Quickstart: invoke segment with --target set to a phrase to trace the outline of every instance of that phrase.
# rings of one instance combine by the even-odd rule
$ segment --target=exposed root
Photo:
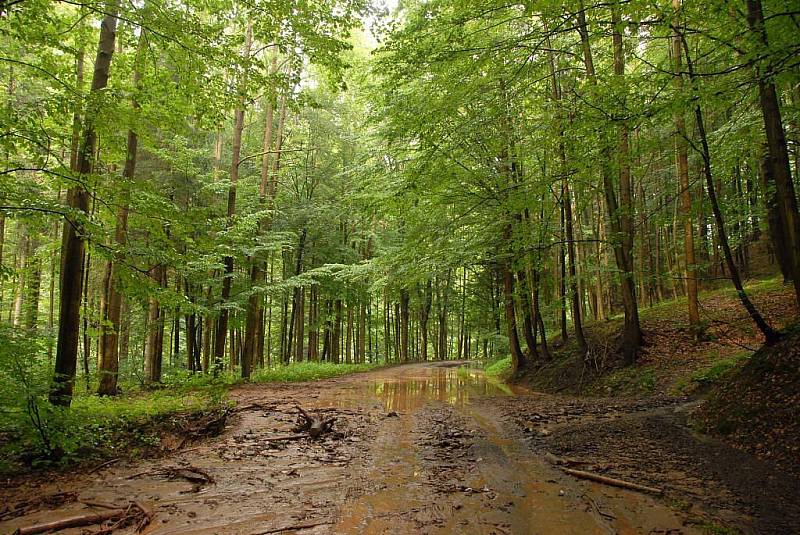
[[[310,437],[316,438],[323,434],[331,431],[337,418],[335,416],[330,418],[324,419],[317,414],[316,417],[310,415],[298,405],[296,408],[299,412],[300,420],[297,425],[293,430],[296,432],[307,432]]]
[[[216,483],[213,477],[204,470],[193,466],[188,466],[184,467],[168,467],[160,469],[136,473],[127,478],[132,479],[146,475],[161,475],[166,476],[170,479],[184,479],[193,484],[192,492],[198,492],[204,485]]]

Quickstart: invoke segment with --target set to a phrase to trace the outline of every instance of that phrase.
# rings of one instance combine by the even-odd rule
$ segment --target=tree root
[[[198,492],[204,485],[216,483],[213,477],[204,470],[193,466],[179,467],[168,467],[160,469],[141,472],[131,475],[126,479],[133,479],[145,475],[161,475],[166,476],[170,479],[184,479],[192,483],[193,487],[191,492]]]
[[[307,432],[309,437],[316,438],[325,433],[330,432],[337,417],[333,417],[325,419],[321,418],[318,413],[316,417],[310,415],[298,405],[296,408],[299,412],[299,416],[303,420],[295,427],[294,431],[299,432]]]

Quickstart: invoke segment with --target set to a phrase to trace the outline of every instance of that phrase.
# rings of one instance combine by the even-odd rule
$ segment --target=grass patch
[[[728,357],[714,359],[708,364],[693,371],[690,375],[677,378],[670,390],[673,394],[680,395],[684,395],[693,393],[719,383],[724,380],[735,370],[739,368],[741,363],[751,357],[751,353],[744,351]]]
[[[195,391],[164,389],[149,392],[141,391],[113,398],[82,394],[75,397],[69,409],[54,407],[42,399],[34,399],[28,406],[6,414],[0,443],[0,472],[13,473],[24,467],[66,466],[71,464],[119,456],[134,457],[158,449],[162,433],[166,429],[181,427],[180,423],[224,408],[222,400],[223,390],[214,387]]]
[[[749,358],[752,353],[744,352],[730,357],[717,360],[713,362],[708,366],[695,371],[691,376],[691,380],[699,385],[704,386],[716,383],[729,374],[733,370],[738,367],[741,362]]]
[[[488,364],[485,369],[485,374],[490,377],[501,379],[509,377],[512,372],[512,361],[511,356],[504,358]]]
[[[638,366],[634,365],[618,369],[602,379],[601,391],[604,390],[608,393],[616,395],[625,394],[642,394],[649,395],[654,393],[657,384],[656,371],[654,368],[647,366]]]
[[[281,382],[303,382],[312,381],[369,371],[377,368],[379,364],[336,364],[328,362],[302,362],[256,370],[252,377],[252,382],[260,383]]]

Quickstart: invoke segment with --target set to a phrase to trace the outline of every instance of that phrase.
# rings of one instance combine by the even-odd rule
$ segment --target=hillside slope
[[[701,294],[701,317],[704,327],[702,340],[695,340],[686,320],[686,300],[681,299],[665,302],[650,308],[641,308],[640,315],[646,343],[635,366],[625,366],[614,350],[622,323],[622,317],[616,317],[604,322],[591,322],[585,329],[591,350],[585,355],[579,353],[573,339],[551,343],[554,360],[544,363],[538,362],[516,380],[537,391],[588,395],[637,397],[657,394],[680,395],[697,394],[711,387],[729,372],[743,365],[763,343],[762,337],[746,314],[733,290],[723,289]],[[799,315],[791,288],[777,279],[751,282],[747,289],[754,303],[773,326],[783,329]]]

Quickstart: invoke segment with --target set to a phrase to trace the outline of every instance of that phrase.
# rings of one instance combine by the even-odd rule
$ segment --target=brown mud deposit
[[[691,521],[707,510],[682,511],[671,503],[670,480],[657,481],[668,490],[664,498],[575,479],[545,460],[541,445],[519,426],[517,415],[553,412],[565,399],[537,395],[488,382],[480,372],[459,373],[452,362],[409,365],[314,383],[245,386],[230,392],[239,409],[231,415],[221,436],[206,439],[158,460],[114,463],[92,474],[59,475],[44,483],[32,480],[0,491],[0,502],[22,502],[33,497],[70,491],[78,496],[55,507],[34,507],[24,515],[0,521],[0,533],[10,533],[16,528],[90,512],[90,502],[121,506],[138,501],[153,510],[155,519],[143,532],[164,534],[353,533],[607,534],[686,534],[703,532]],[[270,441],[265,439],[291,434],[297,419],[297,405],[324,418],[337,416],[333,431],[316,440]],[[610,434],[596,414],[587,414],[587,424],[598,429],[598,454],[607,454],[600,443]],[[624,474],[640,484],[652,482],[633,470]],[[133,526],[114,533],[133,533]],[[81,527],[59,533],[81,533]]]

